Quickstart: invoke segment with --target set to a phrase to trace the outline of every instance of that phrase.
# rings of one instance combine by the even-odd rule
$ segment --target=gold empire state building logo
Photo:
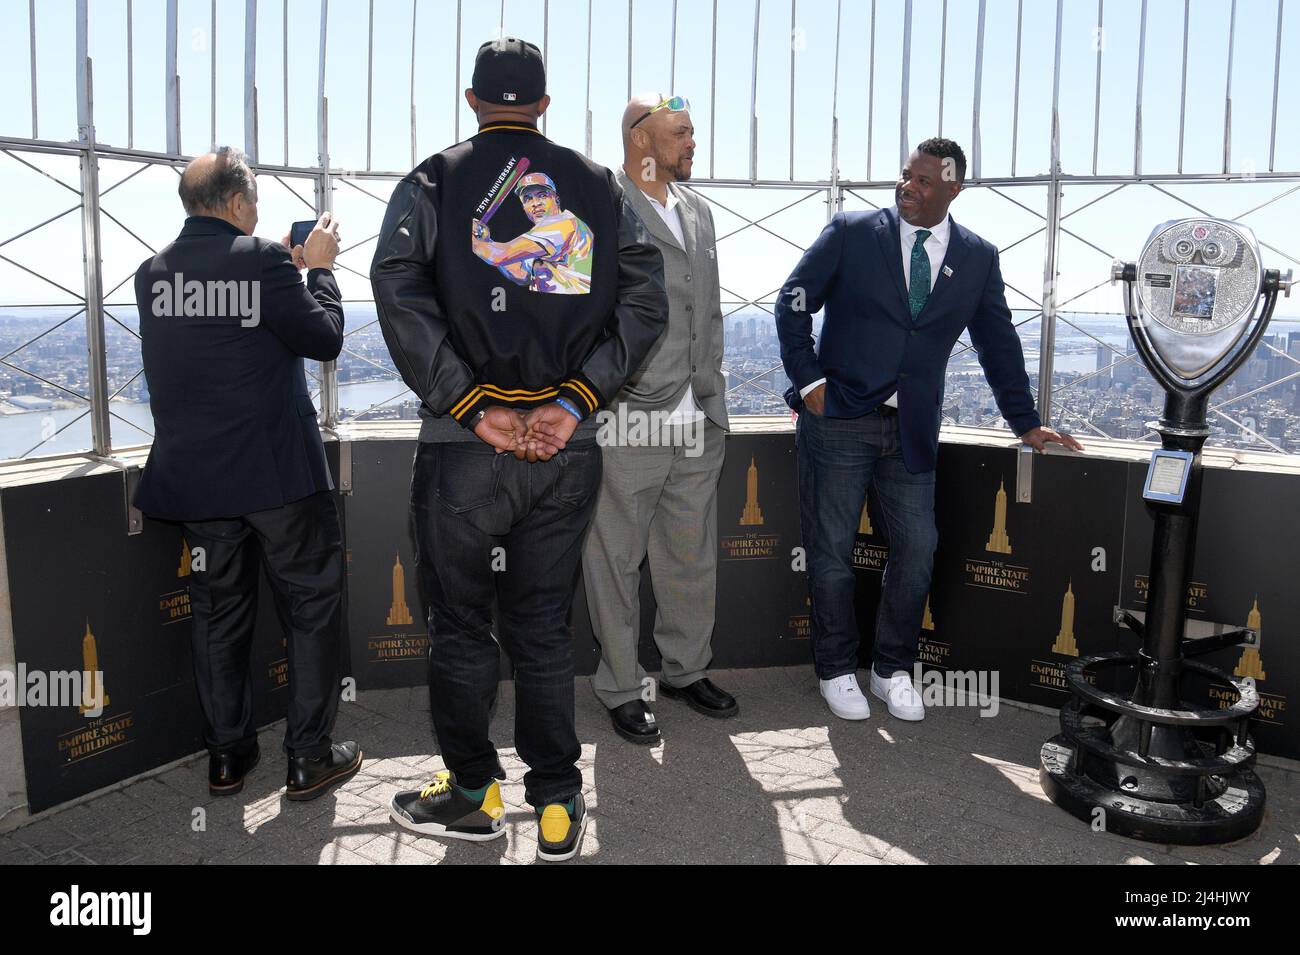
[[[758,501],[758,471],[755,458],[751,457],[751,464],[748,469],[746,502],[739,522],[740,526],[759,526],[764,524],[764,519]]]
[[[858,531],[858,535],[865,535],[870,536],[874,534],[873,528],[870,519],[868,507],[868,501],[864,499]]]
[[[1007,499],[1005,488],[1005,482],[1001,480],[995,501],[995,513],[994,526],[986,544],[986,551],[1007,554],[1012,554],[1012,547],[1006,531]]]
[[[1061,626],[1051,650],[1055,653],[1077,657],[1079,653],[1074,633],[1075,607],[1075,596],[1072,591],[1072,580],[1067,585],[1067,590],[1063,598],[1061,616]]]
[[[100,710],[108,705],[111,700],[100,684],[101,675],[98,660],[97,643],[87,620],[85,634],[83,638],[83,674],[87,682],[83,689],[83,702],[78,709],[83,715],[90,709]],[[87,706],[85,701],[91,701],[91,705]]]
[[[387,626],[404,626],[413,624],[413,619],[405,600],[404,569],[400,561],[400,555],[397,554],[392,572],[392,603],[386,620]]]
[[[933,631],[935,627],[934,621],[931,612],[929,595],[927,597],[923,614],[922,629]]]
[[[1234,675],[1244,678],[1252,678],[1257,681],[1263,681],[1266,677],[1259,648],[1262,641],[1261,616],[1257,596],[1247,619],[1247,628],[1256,631],[1257,636],[1255,645],[1244,648],[1239,661],[1234,671]]]
[[[177,571],[177,577],[183,577],[191,575],[192,570],[191,561],[191,554],[186,539],[182,536],[181,543],[181,551],[180,560]]]

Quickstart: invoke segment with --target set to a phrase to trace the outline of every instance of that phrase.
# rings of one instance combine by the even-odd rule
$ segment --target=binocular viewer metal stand
[[[1168,222],[1153,230],[1137,263],[1114,263],[1111,282],[1123,282],[1127,324],[1140,358],[1167,393],[1162,420],[1148,424],[1161,435],[1162,448],[1152,454],[1143,495],[1155,519],[1145,620],[1119,609],[1115,618],[1143,640],[1138,653],[1114,652],[1079,658],[1065,669],[1072,697],[1060,711],[1061,732],[1041,747],[1040,782],[1049,798],[1066,811],[1105,830],[1144,840],[1183,844],[1215,844],[1242,838],[1259,827],[1265,803],[1265,787],[1253,770],[1255,749],[1248,725],[1260,702],[1253,679],[1241,679],[1189,658],[1259,638],[1252,630],[1236,630],[1196,640],[1186,640],[1186,595],[1194,553],[1201,488],[1201,449],[1208,437],[1208,396],[1237,371],[1259,344],[1281,292],[1289,295],[1292,274],[1262,269],[1257,242],[1249,229],[1223,220],[1200,218]],[[1234,688],[1239,699],[1222,709],[1191,705],[1183,700],[1183,681],[1188,674]],[[1093,681],[1105,672],[1116,685],[1135,668],[1137,681],[1127,696],[1102,690]]]

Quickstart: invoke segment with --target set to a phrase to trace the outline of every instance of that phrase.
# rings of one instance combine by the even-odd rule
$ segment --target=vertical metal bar
[[[318,166],[327,173],[330,166],[328,147],[326,80],[327,29],[328,19],[328,8],[329,0],[321,0],[320,25],[318,53],[318,109],[317,113],[318,125],[317,131],[318,155]]]
[[[216,146],[217,87],[216,28],[217,4],[216,0],[212,0],[210,10],[209,52],[210,56],[210,148],[215,150]]]
[[[128,134],[127,145],[128,149],[133,148],[133,57],[133,0],[127,0],[126,9],[126,35],[127,44],[126,59],[127,81],[127,130]]]
[[[75,27],[76,58],[75,67],[78,139],[79,143],[93,147],[95,136],[93,125],[93,90],[90,61],[88,51],[88,0],[76,0]]]
[[[283,141],[284,165],[289,166],[289,39],[288,0],[283,0],[282,17],[282,75]]]
[[[675,75],[678,5],[677,0],[673,0],[672,11],[671,43],[670,62],[670,79],[668,95],[672,96],[675,95]]]
[[[417,137],[417,119],[415,97],[415,61],[418,0],[412,0],[411,50],[410,63],[409,111],[410,129],[410,164],[413,168],[416,163]],[[454,99],[452,108],[456,107]]]
[[[251,162],[256,164],[258,160],[258,130],[256,76],[257,0],[246,0],[245,8],[245,59],[244,82],[244,149]]]
[[[1100,99],[1102,80],[1102,54],[1104,43],[1104,0],[1098,0],[1098,15],[1096,32],[1094,42],[1096,49],[1094,115],[1092,170],[1093,176],[1097,174],[1099,148],[1099,133]]]
[[[938,118],[938,135],[942,138],[943,132],[944,99],[945,91],[946,47],[947,34],[948,0],[943,0],[941,22],[941,51],[939,69],[939,95]]]
[[[1053,364],[1057,310],[1057,263],[1060,232],[1061,182],[1059,139],[1059,97],[1063,8],[1063,0],[1057,0],[1054,61],[1050,152],[1050,168],[1042,308],[1040,323],[1038,411],[1044,425],[1050,425]]]
[[[715,169],[716,95],[717,47],[717,22],[718,0],[713,0],[712,11],[711,56],[710,101],[709,161],[710,178],[715,178]],[[590,51],[588,56],[590,60]]]
[[[417,118],[415,98],[415,61],[418,0],[412,0],[411,52],[410,63],[410,91],[409,95],[410,117],[410,143],[411,147],[410,156],[410,164],[412,168],[416,165],[417,137]],[[453,99],[453,108],[456,108],[456,103]]]
[[[876,0],[872,0],[871,6],[868,77],[868,119],[867,142],[867,180],[871,182],[874,122],[874,69],[876,26]]]
[[[166,132],[166,150],[170,155],[180,155],[180,122],[179,77],[177,70],[178,18],[178,0],[167,0],[166,17],[165,84]]]
[[[973,84],[974,88],[972,127],[972,175],[977,181],[980,177],[981,159],[982,152],[980,122],[982,92],[982,79],[986,17],[986,0],[979,0],[976,43],[975,71]]]
[[[1016,51],[1014,77],[1013,106],[1013,122],[1011,152],[1011,177],[1015,176],[1018,147],[1019,94],[1020,90],[1023,25],[1023,0],[1018,0],[1017,7]]]
[[[368,9],[368,39],[366,103],[366,170],[369,171],[372,167],[373,92],[373,28],[374,0],[369,0]]]
[[[1145,46],[1147,22],[1147,0],[1142,0],[1140,19],[1139,44],[1135,106],[1135,135],[1134,158],[1134,175],[1141,175],[1142,131],[1143,126],[1142,117],[1142,106],[1145,63]]]
[[[592,28],[592,0],[588,0],[587,23],[587,37],[586,60],[587,64],[586,77],[585,108],[585,154],[589,159],[592,154],[593,127],[591,105],[591,50]]]
[[[757,115],[756,108],[757,86],[757,75],[761,0],[755,0],[751,68],[750,126],[749,143],[750,160],[749,164],[751,180],[757,180]]]
[[[1222,173],[1230,173],[1231,165],[1232,80],[1235,39],[1235,28],[1237,0],[1232,0],[1230,15],[1230,25],[1228,37],[1227,65],[1225,87],[1225,109],[1223,155]]]
[[[460,142],[459,130],[462,98],[462,92],[460,88],[461,66],[462,16],[462,0],[457,0],[456,17],[455,49],[453,86],[454,120],[454,140]]]
[[[1054,58],[1052,100],[1052,130],[1051,153],[1054,166],[1059,160],[1059,126],[1058,122],[1061,64],[1063,5],[1063,0],[1056,0],[1056,16]]]
[[[909,145],[908,120],[910,85],[911,45],[913,0],[905,0],[904,21],[900,115],[900,147],[898,170],[905,166],[910,150]]]
[[[544,0],[543,5],[543,43],[542,47],[544,71],[549,77],[549,0]],[[544,136],[547,132],[547,124],[549,112],[542,115],[542,130]]]
[[[38,139],[38,116],[37,77],[35,0],[29,0],[29,56],[30,72],[31,106],[32,139]]]
[[[1282,42],[1284,0],[1278,0],[1278,8],[1276,32],[1275,63],[1269,155],[1269,172],[1274,171],[1274,166],[1278,108],[1278,99]]]
[[[632,65],[633,43],[633,0],[628,0],[628,7],[627,32],[628,36],[627,49],[627,99],[631,100],[632,84]]]
[[[319,170],[315,186],[316,210],[318,215],[333,209],[332,197],[333,193],[328,138],[328,101],[325,94],[328,23],[328,0],[321,0],[320,31],[318,62],[318,150]],[[338,420],[337,364],[333,361],[321,362],[321,396],[320,425],[332,429],[336,427]]]
[[[839,187],[838,152],[838,86],[840,45],[842,10],[842,0],[837,0],[836,24],[833,69],[831,147],[829,180],[831,184],[828,196],[828,216],[832,216],[838,211],[838,204],[842,202],[842,192]]]
[[[92,65],[88,53],[88,0],[77,0],[75,29],[78,131],[81,148],[80,173],[86,320],[92,452],[101,455],[111,455],[111,438],[105,349],[98,177],[98,162],[95,147]]]
[[[88,50],[88,0],[77,0],[75,15],[75,44],[76,58],[75,65],[78,142],[86,146],[94,147],[95,135],[93,120],[93,85],[92,68]]]
[[[789,179],[794,181],[795,133],[795,108],[796,104],[795,95],[796,78],[795,69],[795,49],[797,24],[797,0],[791,0],[791,21],[789,49],[790,65],[789,102]]]
[[[1184,0],[1184,16],[1181,73],[1180,97],[1179,132],[1177,163],[1177,171],[1180,175],[1183,171],[1186,109],[1187,60],[1190,20],[1190,0]]]

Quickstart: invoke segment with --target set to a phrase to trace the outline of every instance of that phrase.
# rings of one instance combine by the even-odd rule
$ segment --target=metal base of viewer
[[[1044,791],[1056,805],[1085,822],[1093,822],[1100,807],[1105,831],[1141,840],[1166,844],[1199,845],[1221,844],[1246,837],[1256,830],[1262,821],[1265,803],[1265,787],[1253,771],[1241,770],[1229,776],[1209,777],[1213,788],[1221,791],[1198,806],[1193,802],[1165,802],[1138,797],[1106,786],[1083,773],[1071,773],[1070,764],[1076,757],[1076,748],[1065,734],[1060,734],[1043,744],[1040,754],[1040,782]]]

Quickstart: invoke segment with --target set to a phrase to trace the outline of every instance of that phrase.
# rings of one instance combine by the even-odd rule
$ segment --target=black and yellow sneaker
[[[552,803],[545,805],[539,814],[537,856],[540,860],[554,862],[567,861],[578,853],[588,820],[583,794],[579,793],[566,803]]]
[[[398,824],[417,833],[474,841],[487,841],[505,835],[504,821],[505,811],[496,779],[478,790],[467,790],[456,784],[449,772],[439,772],[433,781],[421,789],[395,793],[390,802],[390,816]]]

